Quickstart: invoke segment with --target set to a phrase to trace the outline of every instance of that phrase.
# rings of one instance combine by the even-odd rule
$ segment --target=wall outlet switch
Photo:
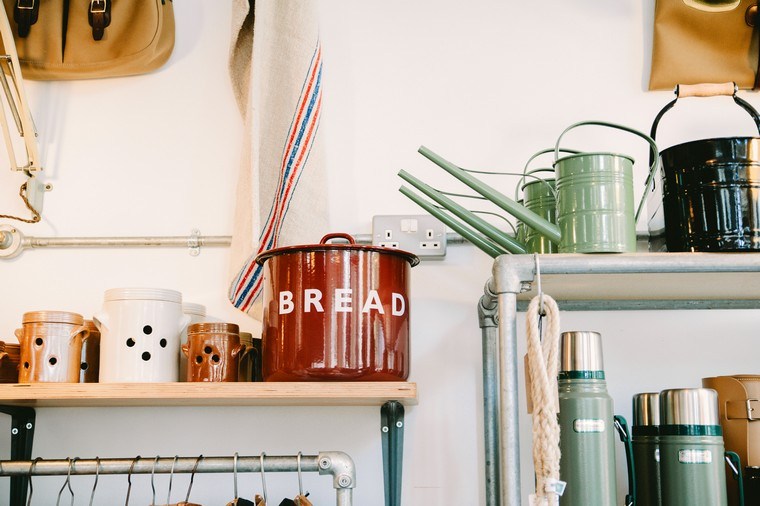
[[[446,226],[436,218],[430,215],[380,215],[373,217],[373,245],[404,250],[419,256],[421,259],[438,260],[445,258],[446,250]]]

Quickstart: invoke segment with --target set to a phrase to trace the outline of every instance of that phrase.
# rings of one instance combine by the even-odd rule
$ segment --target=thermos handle
[[[737,453],[730,451],[725,451],[725,460],[731,469],[735,479],[737,480],[739,493],[739,506],[744,506],[745,504],[743,479],[741,467],[741,460]]]
[[[83,326],[78,326],[73,329],[70,334],[70,339],[69,343],[73,342],[81,333],[81,338],[84,343],[89,337],[90,333],[87,327]]]
[[[625,498],[625,506],[632,506],[636,504],[636,481],[632,442],[630,432],[625,418],[621,415],[614,415],[614,424],[621,441],[624,445],[625,450],[628,480],[628,493]]]
[[[239,356],[241,358],[245,355],[247,351],[251,351],[249,350],[253,348],[248,348],[245,344],[241,344],[236,346],[231,350],[231,358],[235,358]]]

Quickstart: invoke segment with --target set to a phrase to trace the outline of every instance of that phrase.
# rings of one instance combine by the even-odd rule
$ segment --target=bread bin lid
[[[104,297],[104,301],[133,300],[151,300],[177,303],[182,304],[182,294],[178,291],[169,289],[151,288],[114,288],[106,291]]]
[[[27,312],[23,314],[22,321],[23,324],[30,323],[60,323],[78,325],[83,325],[84,319],[82,315],[73,312],[57,311],[46,311],[39,311]]]
[[[420,261],[419,257],[409,252],[402,250],[372,245],[362,245],[356,244],[355,240],[350,234],[342,233],[334,233],[325,235],[321,240],[319,244],[291,246],[268,250],[263,252],[256,257],[255,262],[262,266],[268,258],[279,255],[290,253],[303,252],[307,252],[311,253],[319,251],[356,251],[375,252],[399,256],[407,260],[412,267],[418,265]],[[348,240],[348,243],[328,243],[327,241],[338,238]]]

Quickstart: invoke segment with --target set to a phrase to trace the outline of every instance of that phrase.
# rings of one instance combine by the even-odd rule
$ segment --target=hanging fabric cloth
[[[314,243],[327,231],[327,192],[325,167],[318,128],[322,112],[322,54],[314,3],[307,0],[233,0],[233,27],[229,66],[232,83],[245,127],[235,206],[231,252],[231,280],[228,297],[234,306],[255,318],[260,319],[260,303],[256,304],[262,289],[262,267],[253,261],[260,252],[280,246]]]

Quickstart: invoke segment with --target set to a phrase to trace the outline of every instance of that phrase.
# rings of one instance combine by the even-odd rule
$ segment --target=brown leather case
[[[702,383],[704,387],[713,389],[718,392],[719,414],[724,438],[725,450],[737,453],[741,460],[742,467],[753,466],[760,466],[760,375],[734,375],[703,378]],[[736,487],[727,486],[729,494],[729,505],[739,505]],[[733,477],[728,473],[726,483],[734,483]]]

